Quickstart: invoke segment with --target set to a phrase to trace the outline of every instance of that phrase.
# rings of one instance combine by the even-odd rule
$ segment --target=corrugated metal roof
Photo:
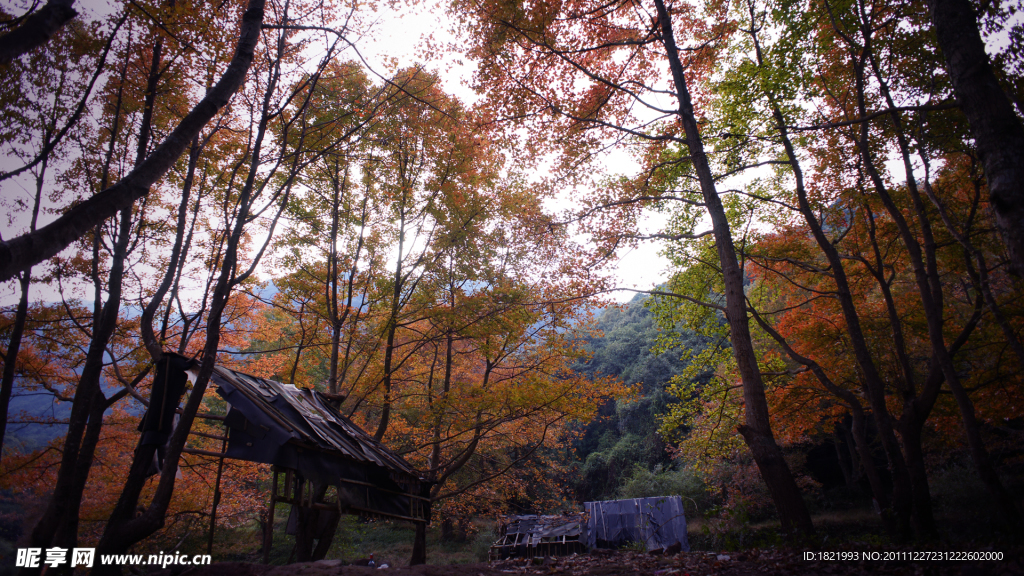
[[[217,365],[214,370],[213,381],[219,385],[225,381],[248,398],[251,403],[282,428],[291,433],[293,442],[314,446],[325,451],[339,453],[346,458],[360,462],[369,463],[422,480],[416,470],[400,456],[369,435],[333,408],[319,392],[246,374]],[[279,409],[274,403],[284,401],[294,412]]]

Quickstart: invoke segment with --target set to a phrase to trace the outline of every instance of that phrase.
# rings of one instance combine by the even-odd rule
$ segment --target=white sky
[[[419,62],[440,73],[445,90],[471,105],[477,96],[468,86],[474,67],[460,54],[441,51],[427,52],[424,43],[431,34],[438,43],[451,40],[444,14],[430,1],[390,11],[383,2],[378,12],[364,14],[363,19],[374,22],[368,34],[356,40],[357,48],[368,65],[379,74],[386,75],[392,70]],[[645,290],[667,280],[667,261],[658,254],[662,243],[649,241],[639,248],[621,252],[613,274],[618,286]],[[116,2],[109,0],[77,0],[74,6],[88,18],[112,12]],[[610,155],[607,164],[610,172],[633,173],[636,168],[625,153]],[[32,196],[24,182],[7,181],[0,185],[0,193],[9,198],[13,195]],[[31,296],[34,301],[58,301],[59,297],[55,289],[36,282]],[[14,281],[0,284],[0,305],[13,305],[17,298],[17,285]],[[664,216],[652,214],[643,232],[658,231],[664,224]],[[20,13],[25,9],[22,0],[0,0],[9,12]],[[570,200],[553,203],[551,207],[559,213],[572,208]],[[622,291],[609,296],[616,300],[629,301],[635,293]],[[10,238],[23,230],[17,227],[3,231],[3,238]],[[0,158],[0,166],[7,168],[13,159]],[[40,226],[55,216],[41,217]],[[341,57],[354,58],[354,54],[349,51]],[[267,278],[272,274],[264,273],[262,277]]]
[[[450,26],[441,10],[433,7],[434,2],[424,2],[401,13],[394,12],[378,13],[371,38],[366,38],[359,42],[359,49],[370,65],[381,72],[385,71],[389,59],[393,57],[400,68],[419,62],[439,72],[446,91],[458,97],[467,104],[474,102],[478,96],[468,87],[475,66],[459,53],[441,53],[425,54],[424,43],[431,34],[436,42],[452,41],[453,37],[448,32]],[[635,249],[622,251],[614,268],[613,276],[618,287],[648,290],[668,280],[668,261],[658,253],[662,248],[663,241],[647,241]],[[610,154],[606,162],[609,172],[632,174],[638,169],[626,153]],[[661,231],[667,219],[662,215],[650,212],[641,233]],[[610,294],[612,298],[622,303],[635,297],[635,292],[621,291]],[[552,204],[549,208],[561,212],[572,207],[570,201]]]
[[[440,73],[445,90],[471,105],[477,96],[467,87],[474,67],[461,54],[440,51],[428,52],[424,49],[426,37],[433,35],[438,45],[451,39],[443,12],[438,8],[439,0],[426,0],[411,6],[392,6],[388,3],[364,4],[361,8],[364,20],[373,22],[369,35],[357,40],[357,47],[371,68],[384,75],[395,67],[402,67],[419,62]],[[665,281],[668,277],[667,260],[659,255],[662,245],[661,241],[649,241],[640,247],[620,254],[614,275],[620,287],[646,289]],[[97,15],[111,13],[120,0],[77,0],[74,7],[89,19]],[[28,185],[15,179],[0,184],[0,193],[7,201],[17,196],[31,197]],[[610,172],[631,174],[636,168],[625,153],[610,155],[607,164]],[[16,301],[16,282],[0,283],[0,305],[8,305]],[[32,0],[0,0],[6,12],[19,14],[32,4]],[[40,284],[34,284],[33,300],[55,301],[56,293]],[[645,232],[658,231],[664,224],[664,216],[651,213],[645,222]],[[1005,35],[986,38],[992,53],[1006,43]],[[18,226],[3,230],[3,238],[10,238],[23,230]],[[570,200],[551,206],[559,212],[572,208]],[[621,292],[613,295],[616,300],[625,301],[633,297],[632,292]],[[9,168],[13,160],[0,157],[0,167]],[[1013,21],[1024,19],[1024,14],[1017,14]],[[374,6],[379,7],[376,13],[368,11]],[[43,216],[40,224],[45,224],[48,216]],[[350,58],[354,55],[350,52],[343,57]],[[901,166],[893,172],[899,173]]]

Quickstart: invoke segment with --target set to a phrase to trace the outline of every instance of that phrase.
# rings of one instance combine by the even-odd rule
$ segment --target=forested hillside
[[[609,402],[600,408],[599,418],[588,424],[581,423],[583,435],[574,443],[577,462],[576,493],[581,501],[609,499],[619,496],[624,483],[637,468],[649,471],[658,466],[675,466],[659,433],[662,417],[668,413],[669,404],[678,401],[666,389],[671,379],[683,373],[691,355],[700,351],[705,345],[705,339],[687,331],[681,342],[663,351],[658,352],[661,331],[648,304],[650,300],[647,295],[637,294],[627,305],[610,307],[602,311],[596,323],[601,335],[588,337],[586,349],[593,354],[589,361],[577,365],[574,370],[589,377],[612,376],[636,387],[637,397]]]

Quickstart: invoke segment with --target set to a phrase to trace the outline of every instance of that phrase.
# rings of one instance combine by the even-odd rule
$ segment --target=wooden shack
[[[324,394],[309,388],[301,388],[217,366],[211,379],[217,393],[227,401],[228,409],[222,417],[227,430],[222,453],[186,449],[185,451],[224,458],[272,464],[273,476],[269,508],[272,512],[278,502],[292,504],[287,533],[296,534],[296,546],[301,549],[305,539],[306,554],[299,553],[299,561],[303,556],[322,557],[332,538],[339,513],[429,523],[430,519],[429,483],[406,461],[340,414]],[[273,519],[271,515],[264,537],[264,560],[268,560],[273,536]],[[310,547],[315,539],[318,543],[315,550]]]

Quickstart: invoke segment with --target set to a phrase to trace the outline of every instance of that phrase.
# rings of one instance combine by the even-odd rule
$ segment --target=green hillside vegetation
[[[665,389],[670,379],[683,371],[689,363],[688,358],[706,345],[707,339],[680,327],[672,340],[679,343],[666,351],[659,351],[659,335],[663,341],[665,333],[660,330],[648,304],[650,296],[639,294],[626,305],[605,309],[596,323],[602,334],[588,339],[588,348],[593,355],[590,360],[576,367],[577,372],[594,376],[604,375],[617,377],[627,384],[639,386],[639,397],[632,401],[610,401],[602,407],[600,417],[586,426],[575,446],[578,470],[575,488],[577,499],[585,501],[649,495],[641,492],[661,492],[666,475],[677,465],[666,450],[666,445],[658,433],[661,417],[675,399]],[[640,480],[653,474],[662,479],[652,484]]]

